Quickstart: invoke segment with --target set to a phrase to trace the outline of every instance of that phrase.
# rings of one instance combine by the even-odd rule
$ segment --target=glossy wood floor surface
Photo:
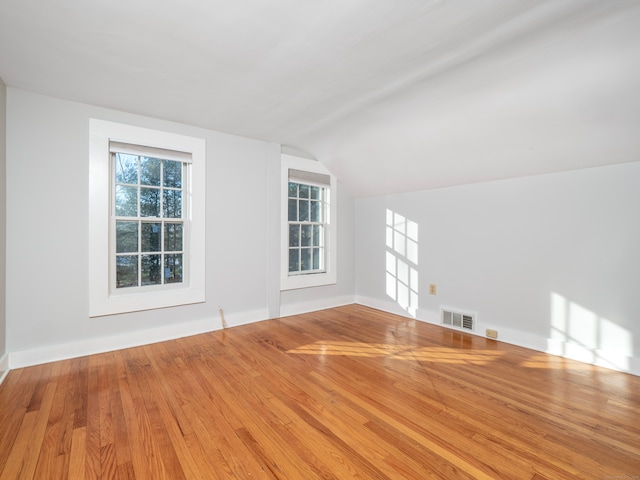
[[[356,306],[350,306],[244,326],[163,343],[11,371],[0,389],[0,479],[290,479],[496,479],[628,479],[640,477],[640,377],[614,372]]]

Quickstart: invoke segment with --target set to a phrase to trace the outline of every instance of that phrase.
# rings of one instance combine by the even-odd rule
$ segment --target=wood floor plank
[[[145,353],[144,346],[127,352],[122,355],[126,357],[127,375],[131,381],[130,385],[131,397],[130,402],[131,408],[127,421],[128,425],[137,425],[137,429],[129,428],[131,443],[136,443],[142,447],[137,456],[132,456],[134,469],[137,476],[158,479],[184,479],[184,473],[171,446],[164,427],[158,413],[156,402],[150,392],[148,381],[152,371],[151,363]],[[137,451],[133,447],[132,452]]]
[[[82,427],[77,429],[73,432],[70,456],[68,477],[72,479],[90,478],[90,475],[87,475],[86,463],[87,449],[87,427]]]
[[[360,463],[368,464],[367,458],[378,460],[386,458],[397,449],[392,445],[371,440],[364,416],[360,416],[360,421],[353,421],[358,414],[351,409],[341,409],[339,413],[327,406],[326,399],[335,397],[327,392],[312,388],[314,384],[301,377],[294,378],[287,369],[267,363],[269,347],[283,350],[282,345],[267,336],[261,336],[262,347],[253,351],[251,357],[260,359],[262,367],[277,372],[278,385],[255,381],[252,386],[260,398],[268,398],[269,410],[280,412],[279,417],[288,419],[282,424],[293,425],[289,428],[292,438],[298,428],[311,427],[307,436],[319,431],[322,435],[315,443],[316,449],[326,456],[335,450],[335,444],[351,459],[359,458]],[[395,470],[388,468],[385,462],[377,462],[381,468],[375,472],[368,472],[368,477],[385,476],[394,477]],[[362,454],[353,451],[351,445],[354,441],[363,446],[361,450]],[[342,475],[337,478],[343,478],[346,474],[353,476],[352,472],[335,472]],[[323,426],[327,421],[331,426],[330,431]],[[325,442],[326,436],[332,440]],[[261,375],[259,379],[263,380],[265,376]],[[359,469],[366,471],[366,466]],[[322,442],[324,450],[319,447]],[[278,396],[271,393],[278,392]]]
[[[44,443],[45,432],[53,401],[55,390],[55,385],[50,382],[47,386],[43,395],[42,402],[39,409],[28,412],[24,415],[24,420],[18,433],[15,442],[12,447],[9,457],[0,477],[0,480],[11,479],[13,480],[33,478],[36,468],[41,448]],[[47,478],[52,478],[53,476],[50,470],[46,471],[42,474]]]
[[[291,439],[283,436],[284,429],[278,428],[283,424],[275,413],[269,409],[266,399],[260,398],[252,388],[255,384],[252,380],[255,376],[255,371],[251,369],[245,369],[239,361],[240,352],[234,349],[234,355],[230,356],[225,363],[209,374],[215,376],[216,380],[215,384],[223,387],[225,391],[232,392],[231,400],[223,403],[227,417],[234,417],[240,421],[240,427],[234,430],[244,447],[266,471],[275,478],[291,478],[296,475],[310,479],[320,478],[317,468],[302,458],[299,451],[288,447],[297,443],[290,443]],[[264,455],[263,445],[270,445],[269,456]]]
[[[193,375],[186,379],[182,376],[179,388],[174,388],[170,391],[166,390],[170,385],[165,385],[164,395],[171,399],[176,392],[184,400],[177,402],[180,407],[175,413],[175,418],[186,441],[191,455],[200,459],[196,464],[209,466],[209,472],[201,469],[199,474],[204,478],[212,478],[211,471],[215,472],[216,478],[254,478],[261,476],[262,471],[259,465],[247,455],[242,454],[245,448],[238,438],[233,427],[228,422],[229,415],[224,414],[227,410],[223,397],[210,388],[210,376],[207,367],[202,372],[201,367],[206,364],[206,359],[199,356],[189,356],[186,364],[181,357],[170,362],[168,352],[164,355],[155,355],[153,359],[165,358],[161,371],[166,372],[177,368],[176,375],[185,370],[191,371]],[[208,425],[216,425],[215,429],[207,428]]]
[[[123,479],[135,477],[128,474],[132,468],[131,449],[129,443],[128,426],[125,417],[121,392],[120,388],[126,374],[124,368],[124,363],[121,358],[121,352],[105,353],[107,369],[106,367],[107,381],[110,392],[109,396],[111,416],[111,432],[114,444],[117,476],[115,478]]]
[[[65,465],[64,458],[57,458],[65,456],[64,447],[65,443],[63,439],[66,431],[71,431],[72,416],[70,410],[70,404],[67,400],[69,382],[73,377],[71,373],[72,361],[65,361],[54,364],[56,374],[52,377],[52,381],[55,385],[55,395],[49,418],[44,440],[44,444],[39,456],[37,468],[35,474],[35,478],[44,478],[47,472],[54,478],[66,478],[67,472],[63,471]]]
[[[0,424],[3,428],[0,432],[0,472],[4,470],[15,441],[22,428],[29,404],[37,385],[42,380],[39,378],[44,366],[37,366],[9,372],[4,382],[0,387],[0,405],[5,407],[0,409]]]
[[[134,478],[158,478],[157,468],[154,472],[152,463],[154,458],[152,440],[149,433],[150,429],[148,420],[139,391],[139,387],[135,381],[135,377],[126,364],[130,358],[130,350],[121,351],[119,359],[122,363],[121,368],[125,370],[125,375],[119,378],[119,386],[125,422],[127,426],[127,441],[131,455],[131,464],[134,474]]]
[[[106,391],[109,387],[105,384],[103,367],[105,356],[103,355],[88,357],[84,373],[78,376],[84,380],[76,387],[81,391],[76,394],[76,413],[74,425],[74,434],[77,429],[85,428],[84,438],[86,447],[85,458],[85,478],[93,480],[101,478],[103,471],[112,471],[111,457],[103,457],[103,442],[102,438],[104,431],[102,421],[105,414],[104,397],[109,395]],[[93,373],[89,376],[89,369]],[[86,392],[86,396],[81,394]]]
[[[36,422],[37,412],[27,412],[22,418],[22,422],[19,429],[16,434],[15,440],[8,453],[6,462],[0,476],[0,480],[14,480],[21,477],[24,478],[23,472],[25,459],[24,458],[27,447],[31,439],[31,436],[36,426]]]
[[[164,381],[165,374],[168,369],[165,363],[162,370],[163,374],[159,376],[152,372],[152,378],[149,379],[149,386],[148,395],[150,396],[149,401],[155,398],[155,406],[157,410],[155,414],[157,417],[156,422],[162,422],[157,428],[163,428],[166,433],[166,441],[163,449],[172,451],[169,455],[172,461],[180,463],[180,471],[184,473],[184,477],[188,479],[205,478],[201,472],[195,467],[196,463],[185,439],[184,428],[188,422],[183,417],[182,409],[171,406],[176,405],[173,392]],[[153,353],[149,350],[147,354],[151,362],[154,363]],[[178,421],[178,417],[181,417],[181,421]],[[175,478],[179,478],[179,473]]]
[[[579,363],[360,306],[353,305],[257,323],[156,344],[11,371],[0,388],[0,479],[213,479],[430,479],[573,479],[634,478],[640,476],[640,377]]]

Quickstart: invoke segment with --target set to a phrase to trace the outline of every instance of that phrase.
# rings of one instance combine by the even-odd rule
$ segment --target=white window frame
[[[337,229],[336,220],[337,204],[336,199],[337,195],[336,178],[319,162],[282,153],[281,160],[281,247],[280,290],[289,290],[334,284],[337,282],[336,268],[337,264]],[[288,210],[288,195],[289,169],[299,170],[326,175],[330,177],[330,185],[328,191],[327,222],[325,228],[325,270],[321,272],[289,274],[289,233]]]
[[[89,248],[89,316],[93,317],[205,302],[205,189],[206,143],[203,139],[90,118]],[[190,174],[187,179],[184,202],[189,216],[185,220],[185,228],[189,229],[188,260],[189,268],[182,283],[154,289],[127,288],[115,290],[111,289],[111,269],[112,242],[110,238],[112,174],[111,163],[110,142],[115,142],[187,153],[191,155]]]

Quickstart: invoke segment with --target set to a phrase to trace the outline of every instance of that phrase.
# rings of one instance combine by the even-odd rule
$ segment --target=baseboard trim
[[[19,368],[62,360],[134,347],[176,339],[222,329],[222,322],[219,315],[214,317],[152,329],[143,330],[119,335],[71,343],[54,345],[38,348],[8,353],[8,366],[12,369]],[[266,308],[244,312],[225,312],[225,319],[228,327],[233,327],[264,320],[269,317]]]
[[[8,374],[10,369],[9,366],[9,356],[6,352],[0,359],[0,386]]]
[[[0,385],[11,369],[19,368],[100,353],[165,341],[223,329],[222,320],[218,315],[210,318],[114,336],[72,343],[55,345],[15,352],[7,353],[0,359]],[[499,341],[541,352],[551,354],[618,371],[640,376],[640,358],[620,354],[616,352],[584,349],[577,345],[506,328],[502,326],[484,324],[479,319],[474,332],[467,332],[484,338],[485,328],[498,328],[500,333]],[[414,318],[394,302],[367,297],[350,295],[340,297],[281,306],[281,317],[301,314],[355,303],[438,326],[442,328],[448,328],[440,324],[438,312],[419,310]],[[228,328],[257,322],[268,319],[267,308],[241,312],[225,312],[225,319]]]
[[[588,349],[570,342],[551,339],[525,332],[485,323],[479,317],[474,331],[464,332],[486,338],[484,334],[486,328],[499,329],[499,336],[498,341],[514,345],[543,353],[554,355],[613,370],[634,375],[640,376],[640,358],[625,355],[610,351]],[[450,328],[440,323],[439,312],[434,311],[418,310],[416,317],[411,316],[396,303],[369,297],[357,296],[356,303],[390,313],[410,318],[444,328]]]
[[[262,309],[257,309],[248,311],[224,313],[226,322],[228,328],[254,323],[265,320],[269,318],[269,313],[267,307]],[[217,330],[217,328],[212,330]]]
[[[308,302],[280,305],[280,317],[284,317],[312,312],[351,304],[355,303],[355,296],[351,295],[347,295],[345,296],[311,301]]]

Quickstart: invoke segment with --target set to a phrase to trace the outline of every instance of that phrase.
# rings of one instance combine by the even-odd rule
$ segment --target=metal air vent
[[[443,325],[449,326],[465,330],[473,331],[475,326],[475,314],[469,313],[464,313],[451,309],[445,308],[441,308],[441,321]]]

